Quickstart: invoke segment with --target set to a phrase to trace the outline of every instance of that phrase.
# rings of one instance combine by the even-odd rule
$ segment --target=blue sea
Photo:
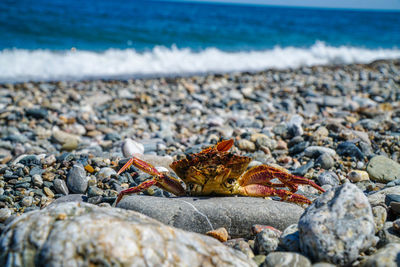
[[[202,73],[263,70],[269,68],[289,68],[322,64],[367,63],[377,59],[400,58],[400,12],[278,7],[253,5],[152,1],[102,0],[0,0],[0,82],[10,82],[70,79],[74,80],[100,78],[104,79],[170,75],[184,75]]]

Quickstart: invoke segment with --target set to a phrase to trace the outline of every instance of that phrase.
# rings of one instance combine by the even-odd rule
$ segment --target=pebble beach
[[[89,264],[127,266],[134,260],[138,266],[188,266],[204,266],[205,262],[211,266],[296,266],[350,266],[398,266],[400,244],[400,59],[375,61],[368,64],[328,65],[279,70],[271,69],[259,72],[242,72],[174,77],[164,77],[122,80],[105,80],[30,82],[0,85],[0,265],[14,266],[31,264],[60,266],[68,260],[72,266]],[[236,197],[229,201],[220,201],[220,197],[213,196],[196,202],[191,197],[179,199],[155,186],[137,195],[126,196],[117,207],[112,207],[119,192],[147,180],[150,176],[133,167],[118,176],[117,172],[133,154],[161,170],[171,172],[170,163],[227,139],[234,139],[233,153],[252,157],[251,167],[262,164],[283,167],[291,173],[312,180],[327,191],[323,195],[311,186],[302,185],[297,192],[314,202],[309,207],[285,202],[276,197],[252,200]],[[205,235],[207,231],[216,231],[224,227],[228,235],[222,242]],[[114,247],[113,252],[107,252],[105,242],[95,229],[102,228],[110,238],[108,245]],[[131,229],[137,235],[124,238],[117,228]],[[66,244],[71,236],[80,241],[71,247]],[[64,250],[72,251],[57,259],[56,254]],[[81,233],[74,223],[90,229]],[[118,246],[138,247],[127,252]],[[90,248],[89,242],[97,242],[98,248]],[[79,254],[83,247],[87,253]]]

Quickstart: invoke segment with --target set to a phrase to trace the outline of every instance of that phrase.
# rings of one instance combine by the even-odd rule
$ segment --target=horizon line
[[[224,5],[232,5],[257,6],[279,8],[283,8],[306,9],[312,9],[335,10],[354,11],[369,12],[391,12],[396,13],[400,12],[400,8],[396,9],[387,9],[373,8],[351,7],[337,7],[315,6],[291,5],[263,3],[243,2],[230,2],[222,0],[204,0],[206,1],[200,0],[149,0],[156,2],[164,2],[187,3],[207,4]]]

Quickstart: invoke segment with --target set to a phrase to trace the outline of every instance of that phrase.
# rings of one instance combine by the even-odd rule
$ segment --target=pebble
[[[254,248],[256,254],[264,254],[266,255],[274,251],[278,248],[280,234],[275,231],[267,228],[265,229],[264,229],[256,235],[255,239]]]
[[[314,157],[316,158],[325,153],[333,157],[336,155],[336,151],[330,148],[318,146],[309,146],[304,150],[304,154],[309,157]]]
[[[26,196],[28,197],[24,197],[21,202],[22,202],[21,204],[26,207],[30,207],[32,205],[33,201],[33,197],[31,196]]]
[[[131,157],[136,154],[143,154],[145,150],[143,144],[140,143],[129,138],[128,138],[126,139],[125,139],[122,145],[122,150],[124,157],[130,158]]]
[[[220,241],[221,242],[225,242],[227,241],[229,236],[227,231],[226,228],[222,227],[220,227],[220,228],[206,232],[206,235],[210,236]]]
[[[368,172],[360,170],[351,170],[347,175],[347,177],[351,182],[356,183],[362,181],[370,181]]]
[[[392,266],[394,267],[399,265],[400,249],[400,244],[396,243],[391,243],[379,249],[377,252],[370,256],[363,262],[361,264],[362,267],[387,267]]]
[[[43,185],[43,180],[41,175],[37,174],[36,174],[32,176],[32,180],[34,185],[40,187]]]
[[[318,140],[324,139],[328,137],[329,133],[329,131],[326,127],[322,126],[320,126],[320,128],[319,126],[315,132],[314,132],[313,136]]]
[[[106,167],[104,167],[99,170],[97,174],[97,178],[100,182],[101,181],[105,179],[110,178],[112,176],[116,176],[117,172],[113,169]]]
[[[56,178],[53,183],[54,185],[55,191],[60,194],[67,195],[69,194],[69,191],[67,186],[64,180]]]
[[[379,240],[378,247],[381,247],[391,243],[400,243],[400,237],[398,233],[394,227],[393,226],[393,222],[386,221],[384,225],[382,231],[381,229],[378,233]]]
[[[366,171],[368,172],[370,179],[377,182],[386,183],[393,181],[397,179],[400,179],[400,164],[384,156],[375,156],[368,163]]]
[[[351,142],[343,142],[339,144],[336,150],[336,153],[341,156],[344,157],[350,157],[358,159],[363,159],[364,156],[360,149],[353,143]]]
[[[318,181],[320,185],[328,185],[335,186],[339,185],[340,181],[338,177],[334,172],[330,171],[325,171],[318,176]]]
[[[242,252],[250,258],[252,258],[255,256],[249,244],[249,242],[246,242],[246,240],[242,238],[238,238],[234,239],[230,239],[223,243],[226,245],[233,248],[238,250]]]
[[[53,192],[50,188],[46,187],[44,187],[43,190],[46,195],[51,198],[55,198],[53,197],[55,196]]]
[[[279,246],[286,250],[286,251],[295,252],[300,252],[300,244],[298,226],[297,224],[292,224],[284,230],[279,240]]]
[[[323,153],[323,154],[319,156],[315,162],[316,167],[317,166],[319,166],[323,169],[327,170],[331,169],[334,165],[334,159],[327,153]]]
[[[383,229],[385,223],[387,218],[387,213],[386,209],[382,206],[374,206],[376,207],[372,207],[372,211],[374,219],[375,227],[375,231],[376,233]]]
[[[0,211],[0,223],[4,223],[12,214],[12,213],[11,209],[7,208],[1,208]]]
[[[265,259],[263,267],[281,267],[292,266],[311,267],[311,261],[304,256],[298,253],[286,252],[271,252],[273,253],[269,253]]]
[[[75,164],[70,170],[68,174],[67,181],[67,185],[69,189],[70,190],[74,193],[76,193],[81,194],[86,192],[88,185],[88,180],[86,177],[86,172],[84,168],[81,164]]]
[[[254,143],[250,141],[245,139],[240,139],[242,140],[238,140],[237,143],[238,148],[245,151],[255,151],[256,149],[256,147]]]

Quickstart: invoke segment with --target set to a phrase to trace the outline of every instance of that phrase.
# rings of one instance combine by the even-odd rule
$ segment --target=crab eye
[[[234,184],[235,181],[236,180],[231,178],[227,180],[227,183],[230,184]]]
[[[194,187],[194,184],[190,183],[192,184],[188,184],[189,190],[192,191]]]

